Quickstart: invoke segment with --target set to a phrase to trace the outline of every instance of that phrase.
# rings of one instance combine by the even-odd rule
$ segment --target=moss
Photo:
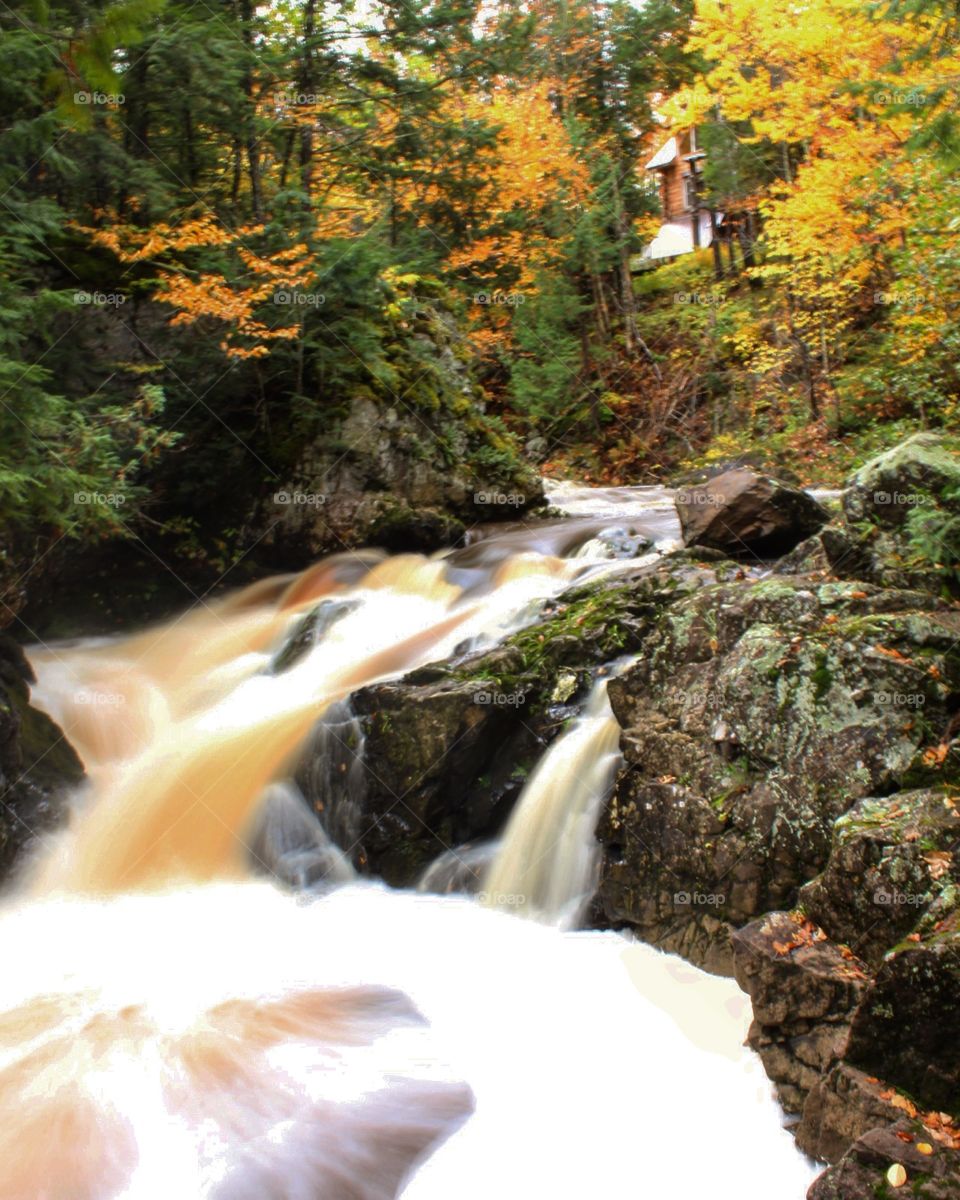
[[[814,686],[814,702],[819,703],[826,695],[832,686],[833,676],[828,664],[828,654],[821,650],[815,655],[815,665],[811,676],[811,680]]]
[[[37,783],[58,787],[66,783],[77,783],[83,778],[83,769],[76,754],[59,729],[45,714],[31,707],[25,694],[21,695],[10,689],[9,700],[18,717],[19,725],[19,739],[22,750],[23,769]]]

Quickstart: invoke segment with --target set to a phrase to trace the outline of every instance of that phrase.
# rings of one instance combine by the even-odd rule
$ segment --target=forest
[[[263,532],[262,497],[289,484],[315,494],[304,446],[353,448],[342,424],[358,401],[413,423],[402,434],[432,469],[468,461],[476,489],[515,491],[524,457],[540,473],[613,482],[649,482],[737,454],[790,467],[803,482],[834,483],[851,464],[916,426],[952,429],[957,408],[957,12],[944,0],[811,0],[795,23],[761,0],[626,3],[601,0],[378,0],[374,3],[153,0],[65,4],[10,1],[0,12],[2,132],[0,487],[6,602],[15,609],[25,563],[124,541],[157,547],[207,578],[236,566]],[[656,180],[644,165],[670,132],[695,128],[705,153],[695,203],[728,218],[726,243],[656,264],[642,256],[660,221]]]

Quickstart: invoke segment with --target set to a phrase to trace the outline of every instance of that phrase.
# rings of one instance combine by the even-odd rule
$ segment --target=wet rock
[[[488,683],[445,679],[438,682],[411,683],[402,681],[363,688],[351,698],[363,739],[347,751],[342,766],[345,783],[355,764],[362,777],[362,786],[350,798],[358,809],[335,832],[357,866],[398,886],[412,884],[432,860],[453,846],[490,831],[500,798],[519,789],[518,764],[537,757],[537,737],[513,719],[514,706],[492,702]],[[310,770],[310,753],[298,778],[312,806],[331,802]],[[326,755],[330,747],[323,745],[312,753]]]
[[[808,1200],[887,1200],[899,1194],[927,1200],[955,1200],[960,1194],[960,1151],[937,1140],[919,1122],[903,1120],[894,1124],[865,1132],[838,1163],[815,1181],[808,1193]],[[904,1182],[896,1189],[890,1183],[889,1172],[898,1165],[902,1167]]]
[[[456,546],[462,543],[466,528],[463,522],[447,513],[433,508],[414,508],[404,505],[397,505],[383,513],[372,522],[367,535],[367,541],[392,553],[412,552],[417,553],[430,553],[437,550]]]
[[[828,521],[828,514],[808,493],[745,468],[736,468],[699,485],[690,486],[677,491],[675,500],[685,543],[689,546],[700,545],[721,550],[735,557],[771,557],[782,555],[813,534]]]
[[[59,727],[43,713],[32,707],[29,701],[29,685],[33,680],[33,673],[20,648],[7,636],[0,636],[0,792],[3,802],[0,806],[0,882],[6,883],[15,864],[44,835],[57,826],[64,817],[67,792],[84,778],[82,765]]]
[[[695,567],[683,560],[644,569],[628,579],[577,587],[544,605],[539,618],[492,650],[466,653],[416,670],[401,680],[360,690],[352,698],[352,716],[334,730],[321,726],[296,775],[310,805],[332,824],[331,833],[359,867],[400,886],[415,882],[429,862],[462,843],[498,834],[528,775],[551,741],[578,710],[598,669],[639,647],[665,607],[677,598],[716,581],[718,567]],[[309,628],[294,640],[293,654],[310,634]],[[352,811],[346,823],[329,810]]]

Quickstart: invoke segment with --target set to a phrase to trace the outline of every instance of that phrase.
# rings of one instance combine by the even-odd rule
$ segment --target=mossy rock
[[[933,929],[957,907],[960,863],[953,858],[960,841],[960,807],[953,789],[941,788],[898,792],[888,797],[863,799],[835,823],[832,850],[824,872],[801,889],[800,902],[806,912],[835,940],[843,943],[875,967],[887,952],[916,930]]]
[[[960,765],[957,748],[947,734],[960,688],[960,615],[923,592],[891,592],[868,585],[774,576],[704,587],[668,605],[644,642],[637,663],[609,686],[611,705],[622,726],[626,764],[598,832],[606,848],[600,897],[609,922],[633,924],[647,940],[675,945],[679,928],[699,914],[678,910],[674,896],[697,892],[711,897],[709,915],[733,929],[768,910],[793,907],[801,887],[824,868],[831,849],[834,821],[864,797],[899,790],[921,768],[944,782]]]
[[[944,502],[945,495],[960,490],[960,461],[954,440],[936,433],[924,432],[914,435],[899,445],[869,461],[851,477],[843,494],[843,509],[848,523],[867,522],[889,529],[901,529],[910,512],[919,505]],[[953,502],[953,511],[960,511],[960,504]]]
[[[4,798],[0,810],[0,879],[7,880],[11,869],[38,838],[59,825],[65,815],[67,794],[83,779],[83,766],[60,728],[45,714],[34,708],[29,701],[29,683],[33,681],[32,671],[18,646],[5,636],[0,641],[0,789]]]

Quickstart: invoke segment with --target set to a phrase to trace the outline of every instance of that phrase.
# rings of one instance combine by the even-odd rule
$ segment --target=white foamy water
[[[248,874],[251,844],[306,882],[325,855],[336,865],[334,883],[350,879],[349,866],[296,813],[297,792],[276,784],[324,711],[349,724],[349,691],[448,655],[457,645],[493,643],[582,575],[584,561],[532,550],[514,533],[507,549],[478,545],[456,559],[378,558],[344,578],[337,560],[255,588],[132,638],[35,650],[38,701],[61,722],[87,764],[91,779],[69,830],[43,849],[20,890],[0,908],[0,1200],[375,1200],[497,1196],[510,1200],[616,1195],[762,1200],[801,1200],[812,1172],[786,1133],[757,1059],[742,1047],[749,1007],[736,986],[612,934],[563,933],[549,924],[572,924],[594,886],[597,857],[593,829],[617,760],[617,729],[599,685],[582,715],[554,744],[528,783],[494,860],[489,886],[530,896],[526,921],[463,898],[407,893],[352,881],[310,902]],[[277,654],[315,605],[331,594],[349,603],[285,670],[274,670]],[[251,825],[264,794],[284,817],[273,827]]]

